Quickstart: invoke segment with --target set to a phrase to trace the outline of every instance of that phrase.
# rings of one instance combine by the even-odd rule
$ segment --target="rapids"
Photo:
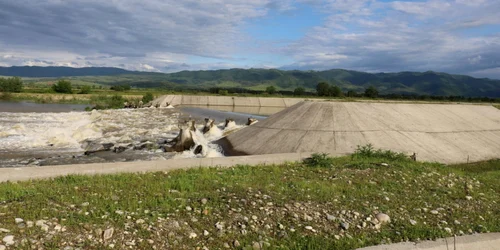
[[[221,150],[211,142],[243,127],[239,125],[224,129],[224,122],[217,120],[217,126],[205,135],[201,133],[203,117],[192,117],[176,108],[144,108],[142,109],[95,110],[91,112],[41,113],[20,113],[0,112],[0,167],[39,166],[50,165],[145,160],[159,160],[173,158],[211,157],[223,157]],[[179,123],[187,119],[195,119],[197,130],[194,137],[195,144],[204,146],[201,154],[195,155],[194,148],[180,153],[167,153],[155,146],[146,147],[139,150],[132,149],[131,145],[139,145],[146,142],[155,145],[160,141],[170,140],[176,137],[179,132]],[[117,153],[109,151],[85,155],[85,148],[89,143],[102,144],[108,143],[113,144],[113,148],[124,147],[126,152]]]

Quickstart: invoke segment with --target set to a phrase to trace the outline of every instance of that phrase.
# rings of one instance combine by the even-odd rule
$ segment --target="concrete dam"
[[[218,141],[228,155],[250,155],[311,152],[323,152],[335,156],[351,154],[360,146],[371,144],[377,149],[391,150],[408,154],[416,153],[418,161],[425,161],[445,163],[460,163],[470,161],[480,161],[500,157],[500,111],[493,106],[473,105],[439,104],[370,103],[352,102],[319,102],[303,101],[285,109],[260,122],[236,132]]]

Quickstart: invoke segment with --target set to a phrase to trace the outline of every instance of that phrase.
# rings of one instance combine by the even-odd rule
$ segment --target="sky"
[[[310,70],[324,70],[338,68],[370,72],[435,71],[500,79],[500,0],[420,0],[416,1],[358,0],[142,0],[0,0],[0,66],[22,65],[87,67],[94,66],[118,67],[131,70],[165,72],[175,72],[183,70],[205,70],[235,68],[268,68]]]

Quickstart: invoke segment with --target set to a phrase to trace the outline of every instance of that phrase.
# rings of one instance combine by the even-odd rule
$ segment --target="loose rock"
[[[233,246],[237,248],[241,246],[238,240],[236,240],[233,242]]]
[[[349,223],[345,222],[341,222],[343,223],[340,223],[340,227],[344,230],[348,230],[349,228]]]
[[[106,241],[112,238],[114,232],[114,228],[108,228],[110,229],[106,229],[103,233],[103,240]]]
[[[378,213],[376,216],[376,218],[379,222],[383,224],[386,223],[390,223],[391,221],[390,217],[386,214],[382,213]]]
[[[335,216],[328,214],[327,215],[327,220],[332,221],[333,221],[337,218]]]
[[[255,242],[252,246],[253,249],[256,250],[260,250],[262,247],[260,243],[259,242]]]
[[[14,236],[12,235],[8,235],[4,237],[2,241],[7,245],[5,246],[9,246],[14,244]]]
[[[25,221],[21,218],[15,218],[15,223],[18,224],[23,222]]]
[[[436,215],[439,213],[437,210],[431,210],[430,213]]]

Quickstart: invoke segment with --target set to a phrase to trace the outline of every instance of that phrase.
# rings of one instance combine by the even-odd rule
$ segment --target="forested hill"
[[[369,73],[339,69],[335,69],[323,71],[310,71],[267,69],[232,69],[200,71],[183,71],[170,74],[129,71],[117,68],[102,68],[98,67],[82,68],[56,67],[0,67],[0,75],[7,76],[34,77],[49,77],[53,78],[68,77],[90,82],[110,85],[127,84],[137,87],[149,87],[192,88],[207,89],[212,87],[249,89],[256,90],[265,90],[266,86],[274,85],[280,90],[292,90],[298,87],[304,87],[312,91],[320,81],[338,85],[344,91],[352,90],[360,92],[369,86],[375,86],[383,95],[388,93],[446,96],[500,97],[500,80],[481,78],[475,78],[463,75],[455,75],[430,71],[425,72],[373,73]]]

